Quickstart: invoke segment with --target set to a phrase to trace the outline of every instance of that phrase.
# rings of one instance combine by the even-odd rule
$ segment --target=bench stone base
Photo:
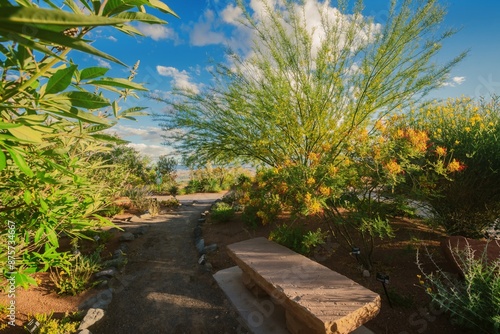
[[[298,323],[293,315],[287,315],[283,307],[274,303],[270,297],[266,296],[261,296],[263,289],[253,287],[254,282],[244,275],[239,267],[235,266],[227,269],[222,270],[214,274],[214,278],[238,312],[240,316],[238,319],[241,325],[247,328],[254,334],[289,334],[308,333],[302,324]],[[351,333],[354,334],[375,334],[364,326],[361,326]],[[244,281],[252,288],[250,290],[245,286]],[[244,333],[240,328],[236,333]],[[256,289],[258,297],[254,295]],[[287,330],[287,325],[291,330]]]

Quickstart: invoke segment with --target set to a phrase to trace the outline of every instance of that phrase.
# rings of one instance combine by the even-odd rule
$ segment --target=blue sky
[[[94,46],[118,58],[130,66],[140,59],[139,73],[134,81],[143,83],[153,92],[161,95],[166,94],[174,87],[188,87],[196,90],[209,82],[210,78],[206,69],[211,65],[208,60],[223,61],[225,45],[230,45],[234,48],[244,50],[248,47],[248,40],[232,23],[238,13],[232,0],[196,0],[165,1],[180,17],[180,19],[160,13],[154,13],[169,22],[164,26],[138,25],[145,37],[130,37],[106,28],[93,31]],[[465,50],[470,49],[469,56],[454,69],[447,84],[432,95],[438,98],[457,97],[463,95],[474,97],[500,94],[500,16],[500,0],[479,0],[474,2],[463,0],[449,0],[444,3],[449,7],[444,26],[462,29],[445,43],[438,59],[448,60]],[[120,122],[113,130],[123,138],[130,141],[131,145],[144,154],[150,155],[153,159],[162,154],[168,154],[170,149],[162,145],[161,132],[157,123],[147,117],[142,117],[136,122]],[[364,14],[374,16],[376,20],[383,21],[390,0],[366,0]],[[99,65],[111,68],[110,75],[126,76],[126,68],[89,56],[83,56],[83,66],[94,66]],[[148,106],[150,112],[160,112],[165,106],[142,97],[138,100],[129,100],[130,105]],[[255,3],[259,0],[251,0]]]

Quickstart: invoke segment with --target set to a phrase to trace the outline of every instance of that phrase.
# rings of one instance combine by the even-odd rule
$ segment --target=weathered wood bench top
[[[335,272],[285,247],[263,238],[256,238],[228,245],[228,253],[244,273],[286,310],[287,329],[294,334],[303,333],[349,333],[376,316],[380,309],[380,296],[346,277]]]

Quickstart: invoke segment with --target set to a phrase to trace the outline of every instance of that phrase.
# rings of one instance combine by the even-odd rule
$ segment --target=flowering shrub
[[[429,200],[440,217],[440,221],[450,234],[458,234],[474,237],[481,235],[484,228],[498,217],[500,213],[500,101],[498,97],[494,97],[488,102],[483,100],[475,101],[468,98],[456,99],[450,99],[443,103],[434,103],[421,110],[413,111],[407,115],[408,124],[417,129],[425,129],[428,133],[431,145],[430,152],[434,152],[433,160],[439,160],[443,155],[448,155],[450,159],[446,167],[449,177],[439,179],[432,190],[434,196],[429,196]]]

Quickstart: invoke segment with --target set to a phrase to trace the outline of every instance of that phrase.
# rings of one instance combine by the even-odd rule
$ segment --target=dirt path
[[[203,271],[203,267],[197,263],[198,255],[194,245],[192,232],[200,216],[220,194],[197,194],[178,197],[184,205],[169,215],[164,215],[150,222],[142,222],[135,225],[145,231],[144,235],[130,243],[127,252],[128,263],[113,287],[114,291],[113,298],[103,321],[90,329],[95,334],[134,333],[167,333],[171,334],[190,333],[235,333],[239,325],[237,317],[228,301],[213,279],[212,274]],[[194,204],[189,203],[196,200]]]

